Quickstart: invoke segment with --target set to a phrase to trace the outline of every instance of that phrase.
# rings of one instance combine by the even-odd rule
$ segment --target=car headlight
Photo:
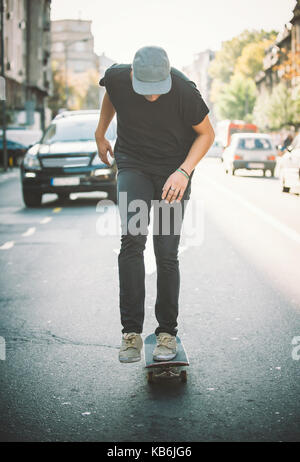
[[[24,167],[28,169],[30,169],[41,170],[41,166],[38,158],[37,155],[29,153],[27,153],[24,157]]]

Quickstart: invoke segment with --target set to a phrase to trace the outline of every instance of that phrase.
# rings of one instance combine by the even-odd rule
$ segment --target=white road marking
[[[13,247],[14,245],[14,241],[9,241],[7,242],[0,247],[0,250],[7,250]]]
[[[221,192],[229,195],[233,199],[240,203],[250,211],[258,216],[263,220],[272,226],[277,230],[298,244],[300,244],[300,234],[296,231],[281,222],[267,213],[257,207],[250,202],[238,195],[238,194],[231,191],[227,188],[219,184],[210,178],[200,173],[201,178],[209,183]]]
[[[46,217],[40,221],[40,224],[46,224],[52,220],[52,217]]]
[[[23,237],[27,237],[35,233],[36,229],[35,227],[30,227],[32,228],[29,228],[26,232],[22,234]]]

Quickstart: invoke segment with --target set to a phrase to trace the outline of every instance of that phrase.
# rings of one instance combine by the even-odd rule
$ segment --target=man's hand
[[[176,200],[178,203],[181,200],[189,180],[180,172],[177,171],[171,174],[165,183],[162,190],[163,192],[161,198],[168,202],[172,204]]]
[[[102,162],[103,162],[109,166],[111,165],[108,160],[107,156],[107,152],[109,152],[112,158],[113,157],[114,157],[113,151],[110,142],[105,138],[100,138],[96,136],[96,141],[98,150],[98,154]]]

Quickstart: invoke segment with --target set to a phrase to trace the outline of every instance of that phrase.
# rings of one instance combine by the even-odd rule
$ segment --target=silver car
[[[280,159],[278,168],[279,176],[281,183],[281,187],[283,192],[289,192],[293,190],[299,194],[300,192],[300,134],[298,134],[292,143],[292,145],[287,148],[283,155]]]
[[[271,171],[271,176],[274,176],[274,172],[276,165],[276,150],[271,136],[267,134],[257,133],[237,133],[232,135],[230,144],[224,151],[222,157],[226,174],[230,172],[233,176],[237,169],[258,170],[256,169],[263,170],[264,176],[267,170]]]

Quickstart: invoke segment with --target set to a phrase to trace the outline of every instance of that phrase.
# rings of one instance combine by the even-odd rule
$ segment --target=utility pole
[[[7,153],[6,132],[6,96],[4,93],[2,103],[2,128],[3,150],[3,161],[4,171],[7,171],[8,161]],[[4,0],[0,0],[0,13],[1,35],[1,53],[0,51],[1,59],[1,76],[3,79],[5,89],[5,75],[4,52]]]

